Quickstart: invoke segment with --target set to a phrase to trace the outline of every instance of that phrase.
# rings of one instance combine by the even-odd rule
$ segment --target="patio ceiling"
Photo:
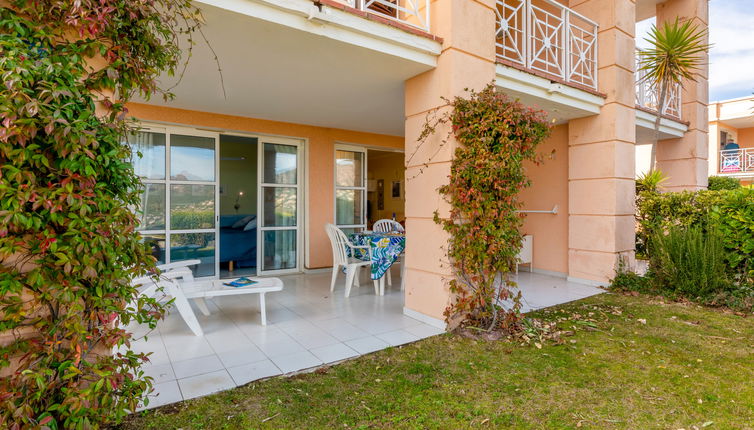
[[[212,49],[216,52],[222,72],[222,81],[212,52],[199,36],[187,69],[181,81],[173,91],[176,96],[173,101],[152,100],[148,103],[193,110],[393,135],[404,135],[404,106],[403,83],[407,79],[432,68],[424,56],[422,61],[402,55],[398,49],[392,54],[384,46],[393,42],[382,40],[382,48],[371,47],[327,34],[316,34],[306,26],[313,25],[302,16],[290,16],[291,23],[302,19],[305,30],[204,4],[202,8],[206,22],[204,32]],[[163,77],[163,85],[170,86],[177,82],[177,78]],[[385,26],[387,32],[396,30]]]

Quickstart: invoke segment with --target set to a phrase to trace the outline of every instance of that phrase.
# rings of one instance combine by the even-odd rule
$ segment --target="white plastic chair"
[[[390,219],[380,219],[374,223],[373,228],[374,231],[380,233],[390,233],[392,232],[405,233],[405,230],[402,225],[398,222],[394,220]],[[405,265],[402,258],[395,262],[401,264],[401,290],[405,289],[404,288],[404,281]],[[392,286],[392,279],[391,272],[389,269],[387,272],[387,282],[388,286]]]
[[[145,276],[136,278],[131,281],[132,285],[139,289],[139,294],[149,297],[154,297],[160,289],[168,296],[174,298],[173,303],[181,316],[195,336],[203,336],[203,332],[199,323],[187,299],[183,293],[176,279],[169,277],[170,272],[156,276]],[[172,273],[172,275],[179,275],[184,271],[180,270]]]
[[[349,241],[344,232],[332,224],[326,224],[325,229],[331,243],[333,258],[333,268],[330,292],[334,291],[335,283],[341,267],[345,267],[346,271],[346,282],[345,297],[349,297],[351,288],[355,278],[356,287],[360,286],[358,273],[361,267],[371,267],[371,248],[368,246],[355,246]],[[355,256],[355,250],[360,249],[366,249],[369,256],[369,260],[365,262],[354,257],[349,257],[346,249],[350,249],[350,254]],[[374,281],[375,294],[378,295],[379,291],[378,280]]]
[[[398,222],[394,220],[390,219],[380,219],[374,223],[373,228],[374,232],[385,233],[396,232],[400,233],[404,233],[405,231],[402,225]]]

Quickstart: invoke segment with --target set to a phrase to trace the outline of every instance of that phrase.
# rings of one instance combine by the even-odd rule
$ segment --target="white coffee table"
[[[200,311],[206,316],[211,314],[204,300],[206,298],[246,294],[259,294],[260,299],[261,319],[261,324],[266,326],[266,313],[265,294],[269,292],[283,291],[283,282],[278,278],[271,277],[269,278],[250,278],[258,283],[249,286],[241,287],[230,287],[222,284],[234,280],[232,279],[204,281],[196,281],[183,284],[182,289],[186,298],[195,300],[195,302]]]

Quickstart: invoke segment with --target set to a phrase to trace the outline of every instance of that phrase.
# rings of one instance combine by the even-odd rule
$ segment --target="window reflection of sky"
[[[275,158],[275,175],[277,176],[284,175],[289,172],[296,169],[296,154],[283,153],[277,152]]]
[[[171,178],[178,180],[194,180],[213,181],[215,169],[215,158],[213,149],[193,147],[182,147],[173,146],[171,149]]]
[[[132,149],[132,161],[135,173],[140,177],[152,179],[164,179],[165,161],[165,150],[164,146],[158,146],[138,148],[134,146]],[[141,158],[138,154],[141,153]]]

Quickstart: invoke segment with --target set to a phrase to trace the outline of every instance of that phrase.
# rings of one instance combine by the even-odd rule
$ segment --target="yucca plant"
[[[636,179],[636,190],[637,194],[644,191],[657,192],[661,187],[664,182],[668,180],[668,177],[664,175],[661,171],[657,170],[652,170],[642,174]]]
[[[690,21],[681,22],[677,17],[674,22],[665,22],[659,27],[653,24],[649,36],[644,39],[650,44],[649,48],[639,50],[639,70],[643,72],[642,80],[647,82],[654,89],[658,92],[657,108],[658,114],[654,124],[655,138],[652,144],[650,160],[650,171],[655,170],[656,158],[656,148],[659,137],[661,115],[671,86],[677,84],[683,87],[684,81],[695,81],[699,75],[699,70],[705,63],[704,55],[712,46],[706,42],[708,34],[706,29],[701,29]]]

